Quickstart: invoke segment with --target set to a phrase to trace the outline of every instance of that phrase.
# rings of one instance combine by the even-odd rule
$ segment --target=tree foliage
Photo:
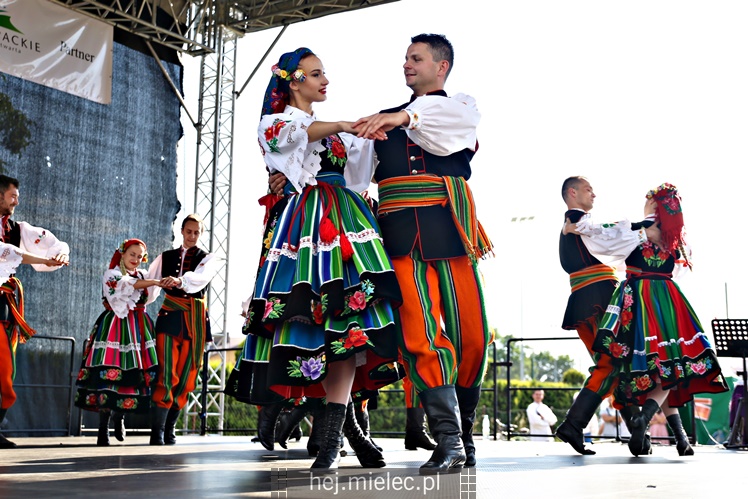
[[[20,157],[22,152],[31,142],[31,127],[35,124],[24,113],[13,106],[10,96],[0,91],[0,144],[11,153]],[[0,173],[4,172],[5,163],[0,157]]]

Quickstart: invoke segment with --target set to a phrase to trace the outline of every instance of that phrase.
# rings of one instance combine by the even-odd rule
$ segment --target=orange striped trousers
[[[491,342],[491,335],[486,320],[480,276],[476,265],[467,256],[446,260],[423,261],[417,249],[411,255],[392,259],[403,297],[403,305],[395,311],[400,329],[399,342],[401,356],[409,379],[417,393],[435,387],[452,384],[468,388],[480,386],[486,370],[488,346]]]
[[[194,346],[192,340],[161,333],[157,333],[156,345],[159,373],[151,399],[156,406],[169,409],[173,407],[181,409],[186,405],[189,394],[195,390],[199,367],[193,361],[193,350]]]

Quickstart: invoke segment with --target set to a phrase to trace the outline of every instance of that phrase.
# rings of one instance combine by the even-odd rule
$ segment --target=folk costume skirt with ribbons
[[[120,318],[110,309],[103,312],[97,320],[85,347],[81,366],[76,383],[78,387],[74,405],[87,410],[113,409],[118,411],[149,412],[152,388],[158,372],[155,335],[153,322],[145,310],[145,305],[138,305],[124,318]]]
[[[700,393],[719,393],[727,390],[715,353],[692,307],[670,275],[644,272],[630,265],[627,269],[627,277],[615,291],[607,310],[601,320],[594,346],[596,351],[608,355],[621,365],[620,381],[615,393],[616,400],[623,404],[643,404],[649,392],[659,383],[664,390],[670,390],[667,400],[671,407],[679,407],[692,400],[694,395]]]
[[[268,369],[268,385],[284,398],[321,397],[325,394],[320,383],[327,373],[327,364],[357,355],[357,373],[352,391],[373,391],[399,379],[400,371],[397,367],[397,345],[393,309],[400,305],[402,298],[391,262],[384,249],[376,220],[366,200],[360,195],[347,189],[342,174],[324,172],[317,175],[318,185],[305,187],[302,193],[290,197],[274,229],[267,257],[260,268],[245,322],[245,331],[272,340]]]

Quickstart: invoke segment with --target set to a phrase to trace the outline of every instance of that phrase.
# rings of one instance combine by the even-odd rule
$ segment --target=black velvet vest
[[[424,260],[445,259],[467,255],[449,208],[440,206],[429,206],[420,208],[409,208],[379,216],[378,221],[380,225],[385,247],[391,257],[405,256],[410,254],[413,248],[418,247]],[[379,163],[376,169],[374,177],[377,182],[388,178],[424,174],[470,178],[471,174],[470,162],[474,154],[473,150],[465,149],[447,156],[436,156],[424,150],[409,139],[405,131],[398,127],[387,133],[388,141],[376,141],[375,149]],[[384,113],[396,113],[408,106],[408,102],[398,107],[382,111]],[[441,91],[433,94],[446,97],[446,93]]]
[[[162,276],[180,277],[181,255],[182,247],[166,251],[162,253]],[[184,269],[184,272],[195,271],[198,266],[208,253],[200,248],[196,248],[196,253],[192,256]],[[188,294],[179,288],[165,289],[164,292],[172,296],[183,297],[190,297],[201,298],[205,295],[207,287],[193,294]]]

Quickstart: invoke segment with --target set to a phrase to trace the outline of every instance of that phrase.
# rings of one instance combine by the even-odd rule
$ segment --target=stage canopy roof
[[[223,27],[240,36],[248,33],[260,31],[339,13],[390,3],[399,0],[48,0],[63,6],[91,16],[153,42],[181,52],[197,55],[215,51],[219,44],[221,32],[218,28]]]

